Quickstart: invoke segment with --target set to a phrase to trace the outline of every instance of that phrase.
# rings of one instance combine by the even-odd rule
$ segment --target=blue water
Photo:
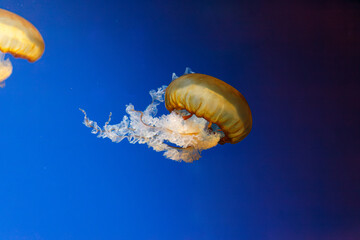
[[[43,0],[25,1],[1,0],[0,7],[16,13],[31,21],[42,34],[46,47],[44,55],[35,63],[10,57],[14,67],[13,73],[0,93],[0,240],[40,240],[197,239],[269,239],[273,240],[302,239],[356,239],[360,234],[360,180],[359,119],[360,106],[359,39],[360,6],[356,1],[310,2],[300,1],[271,4],[264,0],[241,3],[237,1],[127,1]],[[132,145],[125,141],[117,144],[107,139],[96,138],[82,123],[84,115],[77,109],[84,108],[90,118],[102,124],[106,122],[109,112],[113,112],[112,123],[120,122],[125,112],[125,104],[132,103],[141,111],[151,102],[149,91],[170,83],[172,73],[182,74],[186,68],[222,79],[236,88],[246,97],[253,114],[253,130],[245,140],[235,145],[227,144],[204,151],[200,160],[190,164],[172,161],[143,145]],[[161,105],[159,114],[168,113]]]

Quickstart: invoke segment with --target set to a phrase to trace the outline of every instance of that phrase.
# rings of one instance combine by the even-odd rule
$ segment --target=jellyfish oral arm
[[[4,87],[5,86],[5,82],[4,82],[12,73],[13,68],[11,63],[9,59],[5,59],[5,54],[1,52],[0,53],[0,87]]]
[[[197,160],[201,157],[201,151],[212,147],[216,146],[222,136],[222,132],[216,132],[208,131],[207,127],[209,123],[204,119],[194,116],[185,120],[179,112],[175,111],[167,115],[163,115],[159,117],[155,116],[157,112],[157,106],[164,101],[164,97],[166,86],[164,86],[155,91],[149,91],[153,101],[143,112],[135,110],[132,104],[127,105],[126,110],[127,114],[120,123],[113,125],[109,124],[111,119],[110,117],[102,128],[95,122],[88,118],[85,111],[80,109],[84,114],[84,125],[92,129],[92,133],[101,138],[108,138],[114,142],[120,142],[126,138],[130,143],[146,144],[150,147],[159,152],[164,152],[164,156],[172,160],[190,162]]]

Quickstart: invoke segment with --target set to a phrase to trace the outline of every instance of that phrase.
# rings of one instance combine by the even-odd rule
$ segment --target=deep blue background
[[[14,72],[0,93],[0,240],[53,240],[184,239],[254,239],[286,240],[291,239],[360,239],[360,53],[360,4],[355,1],[287,1],[272,3],[265,1],[156,1],[95,1],[77,0],[65,1],[45,0],[27,1],[1,0],[0,7],[15,12],[32,22],[42,34],[46,45],[44,56],[36,63],[12,58]],[[151,101],[148,91],[170,82],[172,71],[181,76],[187,65],[197,72],[218,77],[240,90],[249,102],[253,115],[253,131],[242,143],[220,146],[203,152],[203,157],[193,164],[179,163],[167,159],[143,145],[132,145],[125,142],[116,144],[107,139],[98,139],[82,124],[83,116],[78,107],[84,108],[91,119],[104,123],[113,111],[113,123],[119,122],[124,114],[125,105],[132,102],[138,110],[143,110]],[[167,113],[162,106],[160,113]]]

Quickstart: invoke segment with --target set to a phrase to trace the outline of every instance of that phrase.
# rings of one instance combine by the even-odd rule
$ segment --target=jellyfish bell
[[[38,60],[42,55],[45,49],[45,45],[42,37],[38,30],[28,21],[20,16],[16,14],[6,10],[0,8],[0,49],[1,53],[0,60],[0,83],[10,76],[12,71],[12,66],[10,69],[11,64],[8,59],[4,60],[3,54],[8,53],[16,57],[26,59],[30,62],[34,62]]]
[[[9,53],[16,57],[24,58],[31,62],[34,62],[39,59],[42,55],[44,51],[45,47],[43,39],[39,32],[30,22],[18,15],[9,11],[0,8],[0,50],[4,53]]]
[[[242,94],[233,87],[221,80],[208,75],[196,73],[189,73],[173,80],[166,89],[165,98],[165,107],[171,112],[174,110],[186,110],[191,116],[193,114],[200,118],[204,118],[211,124],[215,124],[221,129],[224,134],[219,143],[230,143],[234,144],[239,142],[245,138],[250,133],[252,126],[252,117],[249,105]]]
[[[203,150],[214,147],[219,143],[237,143],[246,137],[250,133],[252,121],[250,109],[244,97],[235,89],[221,80],[202,74],[196,74],[187,69],[184,75],[179,78],[173,73],[173,80],[168,87],[164,86],[160,87],[157,91],[151,89],[150,93],[152,100],[151,104],[143,111],[137,111],[132,104],[127,105],[126,110],[127,114],[119,124],[109,125],[111,119],[110,117],[103,127],[99,127],[97,123],[88,118],[85,111],[80,109],[84,114],[84,123],[87,127],[92,128],[92,133],[102,138],[108,138],[115,142],[119,142],[126,139],[131,143],[145,144],[157,151],[163,151],[165,157],[173,160],[180,161],[191,162],[200,158]],[[157,106],[163,102],[170,113],[156,118],[157,110]]]

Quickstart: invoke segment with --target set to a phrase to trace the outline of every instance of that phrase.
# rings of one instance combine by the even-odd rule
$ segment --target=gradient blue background
[[[267,239],[271,240],[360,239],[360,70],[360,4],[354,1],[282,1],[275,3],[264,1],[128,1],[44,0],[28,1],[0,0],[0,7],[15,12],[32,22],[42,34],[46,44],[44,56],[36,64],[13,58],[14,72],[0,93],[0,240],[54,240],[183,239]],[[167,159],[143,145],[132,145],[125,142],[116,144],[107,139],[98,139],[82,124],[83,116],[78,107],[84,108],[91,119],[104,123],[113,111],[113,123],[119,122],[124,114],[125,105],[132,102],[138,110],[143,110],[151,101],[148,91],[169,83],[173,72],[181,75],[187,66],[198,72],[218,77],[240,90],[249,102],[253,115],[253,131],[242,143],[220,146],[203,152],[203,158],[192,164],[180,163]],[[162,105],[160,114],[168,112]]]

